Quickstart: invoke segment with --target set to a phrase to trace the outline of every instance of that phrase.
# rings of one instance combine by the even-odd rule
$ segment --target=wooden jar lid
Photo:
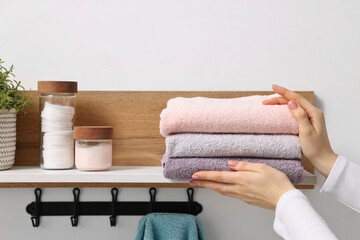
[[[78,91],[77,86],[77,82],[73,81],[38,81],[38,92],[41,93],[77,93]]]
[[[113,139],[113,128],[110,126],[75,126],[74,129],[74,139],[90,140]]]

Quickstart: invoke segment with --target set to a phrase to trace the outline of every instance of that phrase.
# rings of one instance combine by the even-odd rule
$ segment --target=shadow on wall
[[[315,97],[314,100],[315,106],[322,110],[324,110],[324,101],[321,99],[315,94],[314,97]]]

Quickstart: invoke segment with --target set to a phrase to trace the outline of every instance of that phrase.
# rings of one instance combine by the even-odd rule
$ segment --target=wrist
[[[279,191],[277,195],[274,200],[276,200],[273,203],[273,210],[275,210],[277,205],[278,205],[278,203],[282,196],[288,192],[292,190],[297,189],[290,183],[289,185],[284,188],[280,190]]]
[[[316,169],[325,177],[329,177],[328,176],[332,169],[337,159],[338,155],[331,150],[331,151],[328,152],[323,154],[318,158],[311,161]]]
[[[324,160],[326,163],[326,167],[323,175],[327,178],[331,171],[338,157],[338,155],[332,151]]]

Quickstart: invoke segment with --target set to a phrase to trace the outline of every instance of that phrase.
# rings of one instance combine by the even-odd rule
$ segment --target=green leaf
[[[31,94],[25,94],[19,90],[25,90],[25,88],[21,85],[21,81],[17,81],[9,77],[15,77],[13,71],[14,67],[12,64],[9,70],[1,64],[5,63],[0,58],[0,109],[10,109],[15,108],[16,112],[20,112],[25,115],[27,111],[27,108],[35,105],[31,98]]]

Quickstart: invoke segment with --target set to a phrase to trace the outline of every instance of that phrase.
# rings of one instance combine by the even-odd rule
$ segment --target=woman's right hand
[[[329,174],[337,158],[337,154],[335,154],[331,147],[328,137],[323,112],[310,103],[309,101],[300,95],[281,86],[273,85],[272,87],[275,92],[282,96],[280,97],[275,97],[264,101],[263,104],[266,105],[287,104],[291,112],[298,122],[299,130],[299,138],[303,153],[305,156],[323,176],[327,177]]]

